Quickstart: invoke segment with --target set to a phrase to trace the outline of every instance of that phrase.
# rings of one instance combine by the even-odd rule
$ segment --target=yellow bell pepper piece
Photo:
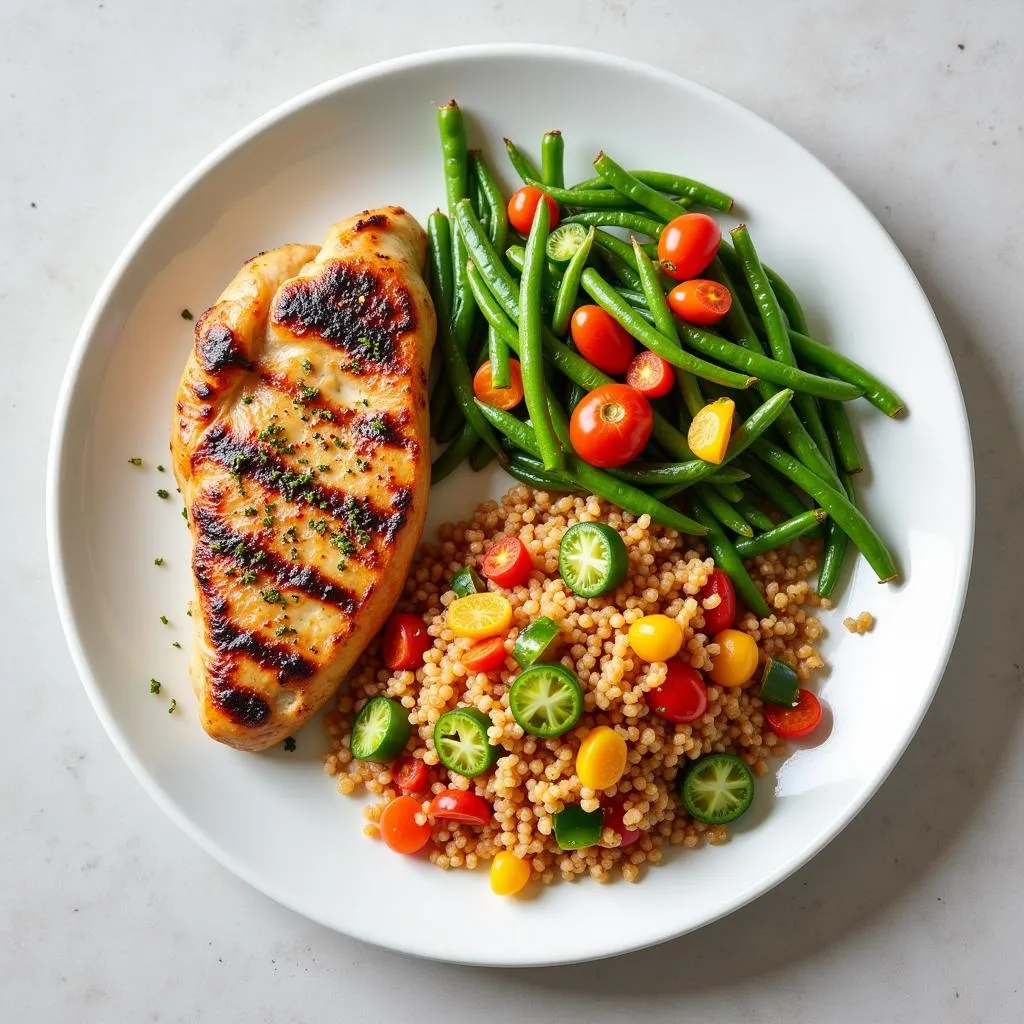
[[[735,409],[735,402],[727,397],[714,401],[703,407],[693,419],[688,431],[688,444],[696,457],[713,464],[721,464],[724,459],[731,436]]]
[[[577,754],[576,769],[581,786],[595,790],[604,790],[616,785],[624,773],[627,761],[627,744],[620,734],[609,726],[600,726],[591,730],[584,739]]]

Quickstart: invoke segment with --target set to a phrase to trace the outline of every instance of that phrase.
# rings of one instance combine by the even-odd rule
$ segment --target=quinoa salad
[[[388,669],[403,652],[387,632],[370,646],[326,720],[331,744],[323,766],[342,794],[369,793],[364,833],[378,839],[388,828],[388,808],[408,800],[409,822],[400,821],[390,844],[402,851],[422,850],[440,868],[491,868],[494,891],[510,890],[522,879],[639,879],[645,865],[661,862],[666,846],[726,842],[730,810],[749,805],[745,775],[727,779],[722,812],[707,800],[688,811],[678,784],[689,768],[722,754],[748,768],[751,781],[769,772],[769,758],[784,753],[779,731],[769,726],[758,684],[765,665],[782,666],[804,693],[823,663],[816,646],[823,630],[814,612],[829,605],[811,586],[822,544],[816,540],[758,555],[747,566],[772,611],[763,618],[737,608],[734,596],[715,585],[715,564],[699,541],[590,496],[563,496],[516,485],[498,502],[483,503],[469,521],[440,527],[437,542],[422,544],[396,611],[425,624],[418,668]],[[517,643],[532,624],[547,619],[558,628],[543,650],[544,663],[558,665],[578,681],[583,700],[578,718],[558,736],[538,736],[523,728],[510,707],[510,690],[524,669],[516,660]],[[589,599],[574,593],[558,570],[563,539],[576,524],[603,524],[622,539],[627,560],[624,576],[615,588]],[[511,610],[507,625],[496,623],[499,651],[489,670],[473,670],[471,653],[490,638],[462,635],[450,612],[461,600],[451,581],[471,574]],[[484,770],[469,777],[446,766],[434,740],[442,715],[467,708],[486,718],[485,740],[494,750]],[[360,713],[379,697],[395,703],[408,722],[402,746],[382,760],[353,756],[353,727]],[[509,537],[519,541],[528,557],[528,576],[507,587],[479,579],[489,551]],[[668,633],[647,650],[636,629],[652,619]],[[663,692],[675,674],[683,673],[690,690]],[[753,647],[755,671],[737,645],[737,632]]]

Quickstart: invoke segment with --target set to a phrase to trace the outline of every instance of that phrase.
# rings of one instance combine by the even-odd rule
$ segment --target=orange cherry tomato
[[[404,757],[397,765],[391,774],[395,784],[404,794],[411,795],[423,792],[427,787],[429,775],[427,767],[421,759],[413,757]]]
[[[592,465],[602,467],[616,467],[628,463],[641,453],[650,439],[653,423],[653,413],[648,400],[636,390],[624,384],[608,384],[591,391],[577,405],[570,420],[570,439],[573,447],[579,456]]]
[[[599,369],[610,375],[619,375],[626,371],[634,352],[634,343],[632,338],[610,314],[597,305],[584,305],[575,310],[570,322],[571,337],[581,355]]]
[[[559,210],[558,205],[552,197],[535,186],[527,185],[514,192],[508,202],[508,219],[513,228],[523,235],[528,235],[531,229],[536,209],[542,196],[549,207],[549,229],[553,230],[559,221]]]
[[[430,838],[431,830],[429,821],[421,825],[415,820],[416,816],[423,813],[421,803],[411,796],[403,795],[394,799],[385,807],[379,822],[380,834],[386,845],[395,852],[406,854],[416,853],[426,845]]]
[[[432,817],[464,824],[485,825],[492,819],[492,809],[486,800],[477,794],[463,790],[445,789],[434,796],[429,806],[429,812]]]
[[[462,658],[463,665],[469,672],[490,672],[499,668],[504,664],[506,656],[503,637],[496,636],[479,641],[469,648]]]
[[[433,642],[427,631],[427,627],[421,618],[410,614],[396,613],[389,618],[384,628],[383,647],[383,657],[385,665],[392,670],[416,669],[422,664],[425,653],[431,647]]]
[[[673,312],[682,319],[692,324],[705,326],[715,324],[730,311],[732,303],[731,291],[723,285],[711,280],[698,279],[685,281],[674,287],[668,294],[668,303]]]
[[[501,587],[510,588],[520,585],[527,580],[533,568],[533,560],[527,548],[516,536],[503,536],[486,551],[481,567],[483,575]]]
[[[649,399],[663,397],[672,389],[675,379],[673,367],[664,359],[653,352],[645,350],[633,358],[626,372],[626,383]]]
[[[815,695],[810,691],[800,688],[797,706],[792,708],[769,704],[764,705],[763,712],[765,719],[770,727],[780,738],[795,739],[805,737],[818,726],[821,718],[821,706]]]
[[[674,279],[682,281],[695,277],[705,270],[716,254],[721,238],[721,232],[716,222],[708,215],[701,213],[686,213],[670,221],[662,231],[658,244],[658,255],[667,274]]]
[[[493,385],[490,360],[484,362],[477,370],[473,380],[473,389],[475,397],[482,403],[504,410],[510,410],[522,401],[524,394],[520,362],[514,359],[509,359],[510,375],[509,387],[497,388]]]

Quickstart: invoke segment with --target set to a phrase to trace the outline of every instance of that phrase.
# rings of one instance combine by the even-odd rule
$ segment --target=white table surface
[[[9,713],[0,744],[0,1019],[31,1022],[240,1021],[564,1021],[1010,1022],[1024,1019],[1020,915],[1024,905],[1024,722],[1020,714],[1024,637],[1018,603],[1023,551],[1016,524],[1024,499],[1022,476],[1024,275],[1024,6],[1019,1],[875,0],[683,3],[621,0],[499,3],[195,2],[5,0],[0,7],[0,305],[4,362],[0,371],[2,688]],[[209,149],[264,110],[323,79],[382,58],[444,45],[497,40],[565,41],[651,61],[707,84],[777,123],[837,172],[869,204],[910,260],[937,310],[965,389],[978,467],[978,530],[974,572],[961,633],[939,695],[911,749],[873,802],[823,854],[776,890],[724,921],[663,947],[596,965],[516,972],[457,968],[416,961],[367,947],[312,925],[243,885],[192,844],[144,794],[103,734],[75,675],[58,626],[46,566],[43,519],[45,451],[58,384],[86,306],[127,238],[156,201]]]

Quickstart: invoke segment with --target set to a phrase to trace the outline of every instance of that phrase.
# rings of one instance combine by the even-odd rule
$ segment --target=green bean
[[[704,527],[639,490],[584,462],[570,452],[566,452],[566,475],[583,489],[636,514],[648,514],[654,520],[679,532],[699,536],[707,532]],[[537,438],[532,428],[506,411],[480,404],[482,414],[517,447],[534,456],[540,455]],[[551,411],[553,421],[562,432],[567,428],[563,412],[555,406]]]
[[[541,179],[541,172],[528,156],[506,136],[504,143],[508,157],[514,169],[524,183],[539,183]]]
[[[775,524],[768,515],[749,501],[746,497],[742,496],[739,500],[731,502],[735,509],[749,524],[759,530],[766,531],[772,529]]]
[[[450,319],[454,287],[452,264],[452,248],[450,222],[446,216],[438,210],[428,218],[428,281],[440,332],[442,322],[448,323]],[[450,381],[445,373],[441,372],[438,376],[436,385],[430,399],[430,420],[432,431],[436,431],[451,405],[453,398]],[[442,359],[439,347],[434,348],[434,358]]]
[[[699,484],[694,488],[694,492],[720,523],[738,535],[746,537],[751,537],[755,534],[752,528],[720,494],[712,487],[705,484]]]
[[[891,389],[860,364],[801,333],[790,329],[789,335],[793,348],[800,357],[840,379],[861,389],[865,398],[872,404],[891,417],[897,416],[905,407],[903,400]]]
[[[541,178],[546,186],[564,187],[563,157],[564,153],[564,140],[560,131],[553,130],[544,133],[541,142]]]
[[[518,299],[511,302],[502,300],[484,271],[474,264],[468,270],[470,286],[477,304],[488,323],[496,327],[506,342],[518,353],[519,349],[518,333],[512,321],[518,318]],[[599,370],[572,350],[545,328],[542,332],[542,341],[546,358],[562,373],[575,383],[589,391],[606,384],[614,383],[613,378]],[[680,459],[687,459],[691,457],[685,436],[667,421],[659,412],[655,411],[653,419],[652,438],[670,455]]]
[[[837,584],[845,561],[850,539],[845,532],[831,521],[826,529],[825,544],[818,581],[818,593],[823,597],[830,597]],[[856,495],[852,481],[848,474],[842,472],[840,479],[847,497],[852,504],[856,504]]]
[[[492,234],[491,209],[473,164],[474,151],[469,151],[469,197],[472,202],[474,210],[488,234]]]
[[[549,260],[542,284],[542,299],[545,307],[550,307],[552,314],[557,300],[559,286],[563,278],[562,272]],[[506,249],[506,260],[509,266],[521,276],[522,269],[525,259],[525,251],[522,246],[512,245]]]
[[[674,202],[641,181],[625,169],[605,153],[600,152],[592,165],[599,175],[621,195],[647,209],[666,222],[686,212],[687,208]]]
[[[626,210],[593,210],[575,213],[562,219],[561,223],[578,223],[588,226],[618,228],[642,234],[657,240],[665,224],[642,213]]]
[[[456,205],[469,196],[469,175],[468,152],[464,122],[461,111],[454,99],[438,108],[438,121],[442,149],[447,202],[449,216],[454,216]],[[465,268],[466,257],[459,231],[455,229],[452,233],[452,252],[454,284],[451,333],[456,344],[465,353],[472,332],[475,307],[469,295],[465,279]]]
[[[490,370],[492,386],[496,388],[505,388],[509,386],[511,378],[510,363],[510,352],[509,347],[501,336],[489,324],[488,329],[488,360],[490,364]]]
[[[754,538],[743,538],[736,540],[735,549],[742,559],[747,559],[782,546],[797,538],[806,534],[817,528],[829,516],[822,507],[811,510],[807,510],[767,530]]]
[[[499,252],[506,248],[508,232],[507,207],[501,188],[483,157],[477,150],[470,155],[471,166],[474,170],[482,192],[487,202],[491,215],[489,235],[493,246]]]
[[[583,242],[573,255],[558,285],[551,325],[553,333],[557,336],[564,336],[568,330],[577,299],[581,277],[595,239],[595,229],[591,225]]]
[[[729,195],[703,183],[689,178],[665,172],[646,170],[632,170],[630,174],[645,184],[659,191],[674,194],[681,198],[676,202],[689,201],[727,212],[732,208],[733,200]],[[604,180],[598,176],[579,183],[573,187],[579,189],[593,189],[601,187]]]
[[[507,137],[504,141],[510,161],[524,183],[542,189],[558,203],[565,206],[587,208],[619,209],[633,205],[613,189],[569,189],[552,184],[545,184],[542,173],[523,152]]]
[[[751,482],[775,508],[791,517],[796,517],[807,511],[807,507],[800,499],[777,475],[772,469],[753,457],[743,459],[743,467],[749,472]]]
[[[712,485],[722,498],[731,504],[735,505],[743,500],[743,493],[741,489],[738,485],[731,482],[724,482],[713,478],[709,478]]]
[[[888,582],[897,578],[898,570],[884,542],[867,519],[846,495],[815,475],[794,458],[762,438],[755,442],[752,449],[758,456],[809,494],[820,506],[824,508],[865,557],[881,582]]]
[[[707,528],[709,545],[717,566],[727,574],[744,604],[760,618],[767,617],[771,612],[763,595],[757,588],[747,571],[736,549],[710,510],[696,498],[690,498],[697,520]]]
[[[559,470],[564,464],[560,443],[551,423],[543,365],[541,289],[546,260],[546,244],[548,236],[549,210],[546,202],[538,202],[527,242],[520,292],[519,351],[526,407],[533,425],[545,470]]]
[[[806,335],[810,334],[804,311],[795,293],[785,280],[767,265],[761,264],[779,304],[787,319],[789,327]]]
[[[464,461],[466,457],[480,441],[477,432],[468,422],[464,422],[463,426],[458,435],[433,462],[431,469],[431,482],[432,486],[438,483],[445,478]]]
[[[467,201],[456,206],[456,220],[460,233],[465,240],[470,259],[483,275],[490,289],[513,321],[519,322],[519,284],[514,280],[485,233]]]
[[[616,281],[626,288],[638,284],[636,272],[630,265],[614,252],[596,243],[591,255],[604,270],[611,280]]]
[[[582,286],[594,300],[612,316],[624,329],[646,347],[677,367],[726,386],[743,389],[754,383],[754,379],[716,366],[685,352],[668,338],[647,324],[593,268],[587,268],[582,275]]]
[[[722,463],[723,466],[739,456],[778,419],[791,400],[793,393],[787,389],[779,392],[760,406],[734,431]],[[634,469],[636,482],[666,485],[655,494],[660,500],[666,500],[686,486],[711,477],[721,468],[699,459],[694,459],[688,462],[645,473],[641,470]]]
[[[634,288],[640,288],[640,278],[635,263],[635,259],[632,248],[628,243],[608,233],[598,229],[595,234],[595,242],[606,254],[610,254],[617,259],[612,263],[616,267],[617,275],[628,286]]]
[[[838,483],[838,479],[828,459],[823,455],[795,412],[791,408],[779,418],[778,428],[792,451],[808,468],[824,479]],[[737,342],[752,352],[763,355],[764,350],[741,304],[734,302],[726,315],[725,323]],[[707,276],[725,286],[732,294],[736,294],[736,288],[723,263],[722,257],[736,259],[729,248],[723,245],[720,249],[720,257],[715,259],[707,271]],[[762,398],[768,398],[775,390],[771,384],[763,382],[757,386]]]
[[[471,469],[475,472],[480,472],[496,457],[496,453],[491,450],[486,443],[479,440],[470,453],[469,462]]]
[[[863,471],[864,464],[848,413],[844,404],[827,402],[822,406],[825,425],[835,456],[843,470],[848,473],[853,474]]]
[[[511,476],[532,487],[556,492],[575,493],[579,491],[578,485],[563,474],[547,473],[541,469],[542,463],[538,460],[527,461],[516,454],[511,457],[504,468]]]

